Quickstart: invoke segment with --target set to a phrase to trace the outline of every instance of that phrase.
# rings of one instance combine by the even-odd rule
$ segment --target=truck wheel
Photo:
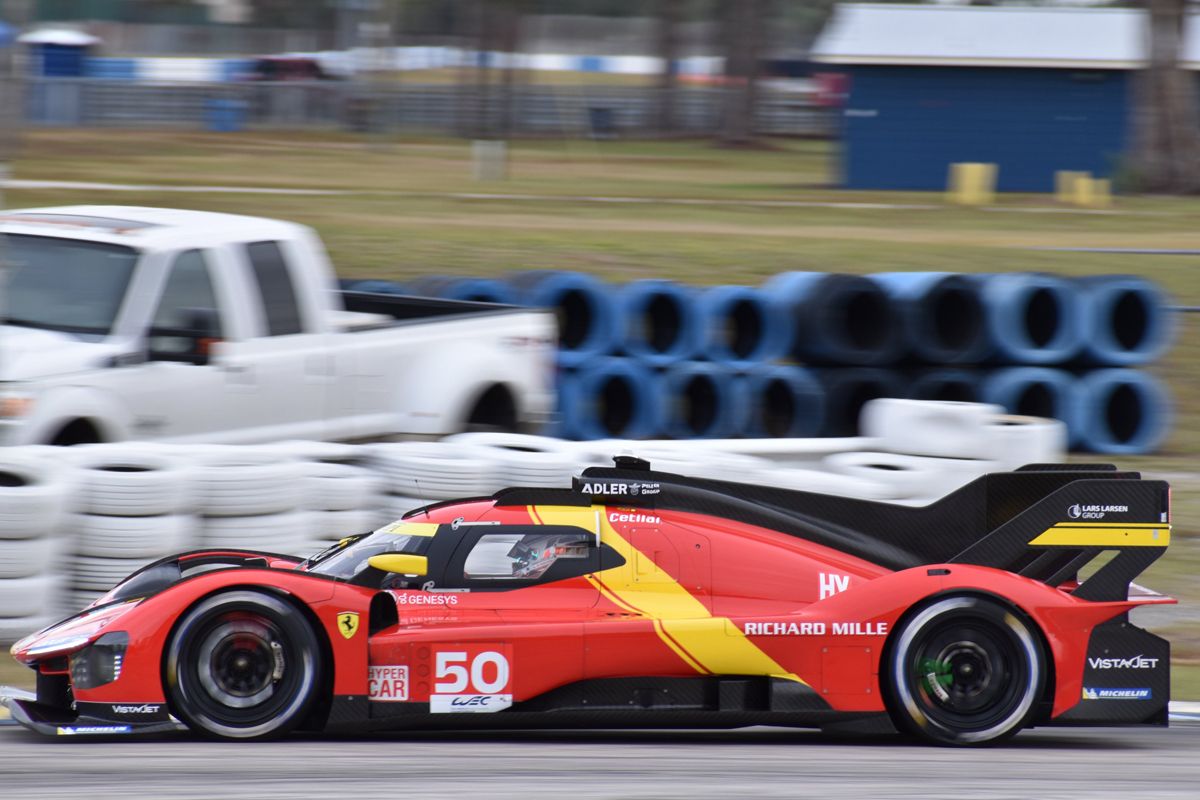
[[[517,409],[512,393],[503,385],[495,384],[481,395],[465,421],[465,432],[516,432],[518,428]]]
[[[76,419],[66,425],[50,439],[50,444],[57,446],[71,446],[98,443],[102,441],[102,437],[94,425],[86,419]]]
[[[254,591],[228,591],[207,598],[186,612],[170,640],[167,653],[166,684],[171,708],[191,729],[212,737],[231,739],[256,739],[281,736],[302,723],[316,698],[320,669],[320,647],[316,634],[295,608],[280,598]]]
[[[1028,723],[1046,683],[1045,658],[1038,634],[1014,611],[994,601],[975,596],[954,596],[941,599],[919,610],[896,631],[885,663],[884,679],[890,711],[898,727],[932,743],[954,745],[980,745],[994,743],[1013,735]]]

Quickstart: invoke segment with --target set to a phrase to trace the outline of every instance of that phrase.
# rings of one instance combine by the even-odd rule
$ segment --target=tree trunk
[[[723,4],[726,42],[726,57],[722,129],[720,135],[721,145],[738,147],[752,145],[755,140],[754,116],[757,105],[757,79],[761,56],[763,27],[761,17],[765,3],[760,0],[726,0]]]
[[[679,56],[679,26],[683,18],[686,0],[658,0],[657,48],[658,56],[663,61],[662,70],[659,74],[656,111],[654,118],[655,132],[662,137],[672,137],[678,130],[677,111],[678,77],[676,63]]]
[[[1147,66],[1134,77],[1135,102],[1133,111],[1132,134],[1134,149],[1132,164],[1137,189],[1141,191],[1169,193],[1200,193],[1200,112],[1197,107],[1197,85],[1194,73],[1179,66],[1184,49],[1184,34],[1188,0],[1147,0],[1149,32],[1149,54]]]

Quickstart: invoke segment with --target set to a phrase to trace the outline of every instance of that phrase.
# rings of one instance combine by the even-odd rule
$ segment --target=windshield
[[[1,297],[3,323],[79,334],[104,336],[110,333],[138,257],[138,251],[128,247],[62,238],[10,234],[4,237],[4,256],[8,269]]]
[[[431,523],[415,523],[395,522],[363,537],[352,537],[317,555],[309,562],[308,571],[350,580],[368,568],[368,558],[387,553],[424,554],[439,526]]]

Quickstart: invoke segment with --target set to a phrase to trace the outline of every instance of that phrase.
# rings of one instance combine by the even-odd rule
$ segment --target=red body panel
[[[587,679],[652,676],[762,675],[805,683],[835,711],[884,712],[879,679],[880,663],[888,638],[906,613],[930,598],[950,591],[994,594],[1026,614],[1043,634],[1054,668],[1053,716],[1079,703],[1088,641],[1094,627],[1132,608],[1133,602],[1087,602],[1059,589],[1000,570],[961,564],[932,565],[896,572],[797,537],[697,513],[639,511],[614,507],[499,507],[487,500],[436,508],[415,521],[489,520],[510,524],[569,524],[592,530],[626,561],[622,566],[553,583],[505,591],[394,591],[398,623],[371,634],[366,623],[376,591],[289,569],[228,569],[197,575],[143,600],[108,612],[104,630],[128,632],[130,640],[120,678],[96,689],[76,691],[76,699],[87,702],[165,703],[163,654],[176,621],[201,598],[233,587],[285,594],[310,613],[328,642],[334,696],[429,704],[431,697],[505,696],[516,704]],[[44,640],[96,627],[96,618],[75,621],[44,635]],[[351,633],[338,623],[345,614],[356,614],[362,622]],[[13,654],[30,664],[40,660],[27,654],[31,642]]]

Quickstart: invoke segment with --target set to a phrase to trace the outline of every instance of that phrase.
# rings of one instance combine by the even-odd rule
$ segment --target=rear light
[[[129,641],[128,633],[118,631],[104,634],[91,645],[72,655],[70,659],[70,672],[72,684],[76,690],[92,689],[116,681],[121,675],[123,660]]]

